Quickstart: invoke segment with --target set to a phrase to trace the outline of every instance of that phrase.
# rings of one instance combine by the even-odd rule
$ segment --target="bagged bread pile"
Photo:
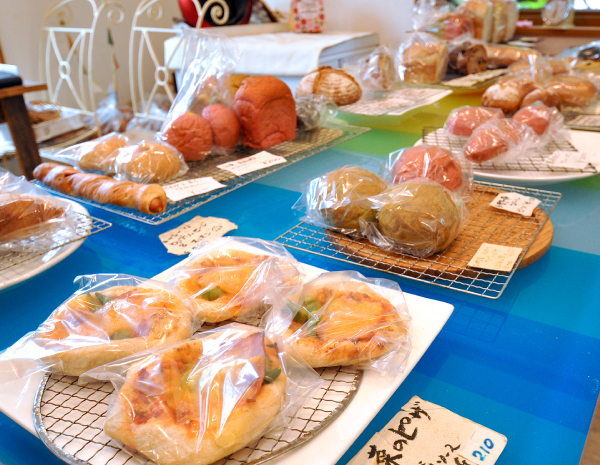
[[[313,180],[294,208],[306,213],[303,220],[334,231],[356,237],[365,237],[378,247],[419,257],[425,257],[443,250],[449,246],[458,234],[465,217],[464,200],[470,195],[472,180],[470,164],[461,161],[449,152],[438,147],[421,146],[391,153],[384,179],[361,167],[345,166]]]

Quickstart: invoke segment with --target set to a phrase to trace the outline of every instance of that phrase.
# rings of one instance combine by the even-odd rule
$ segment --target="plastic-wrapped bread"
[[[157,214],[162,213],[166,210],[167,202],[166,194],[163,188],[157,184],[142,184],[126,181],[117,181],[109,177],[88,173],[83,173],[71,167],[52,163],[43,163],[34,169],[34,177],[43,183],[65,194],[82,197],[100,202],[138,210],[147,214]]]
[[[469,15],[473,20],[474,28],[474,37],[482,40],[485,42],[490,42],[492,36],[493,16],[493,10],[492,3],[487,0],[470,0],[462,4],[454,11],[456,13]]]
[[[398,73],[401,81],[416,83],[436,83],[441,81],[447,70],[448,60],[448,47],[445,42],[440,41],[430,34],[418,32],[410,34],[407,39],[400,46],[397,58],[398,60]]]

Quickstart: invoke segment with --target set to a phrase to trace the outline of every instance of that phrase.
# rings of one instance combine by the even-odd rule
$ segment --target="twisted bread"
[[[128,208],[136,209],[146,214],[157,214],[165,211],[167,204],[166,192],[159,184],[142,184],[126,181],[117,181],[109,177],[88,173],[83,173],[71,167],[52,163],[43,163],[34,168],[34,177],[43,183],[66,194],[82,197],[100,202]]]

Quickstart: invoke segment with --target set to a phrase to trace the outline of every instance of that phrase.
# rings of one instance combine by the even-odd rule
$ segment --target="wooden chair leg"
[[[35,167],[41,163],[38,148],[30,121],[28,115],[23,96],[6,97],[0,100],[0,105],[10,129],[22,172],[29,180],[33,179],[33,171]]]

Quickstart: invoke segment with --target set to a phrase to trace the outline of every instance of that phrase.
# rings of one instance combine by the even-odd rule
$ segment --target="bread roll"
[[[296,137],[296,110],[294,98],[289,88],[284,82],[273,76],[253,76],[245,79],[242,83],[235,96],[234,110],[238,115],[243,132],[243,144],[253,148],[265,149]]]
[[[115,161],[115,171],[120,175],[127,179],[135,182],[150,183],[158,183],[166,181],[172,178],[182,170],[183,166],[178,154],[174,149],[164,144],[156,142],[143,141],[138,145],[120,149]]]
[[[506,154],[511,150],[516,148],[526,137],[530,137],[531,131],[528,126],[522,123],[505,119],[494,119],[478,127],[469,138],[464,149],[464,154],[466,159],[475,163],[482,163],[499,157]]]
[[[573,76],[560,76],[552,79],[545,84],[544,88],[556,94],[560,98],[561,104],[565,105],[582,106],[587,106],[596,98],[598,93],[596,88],[592,82],[586,79]]]
[[[526,95],[536,89],[536,84],[531,77],[523,76],[517,76],[506,80],[500,81],[486,89],[482,97],[482,104],[488,107],[499,108],[505,112],[511,113],[517,110],[520,106],[521,102]]]
[[[322,95],[332,100],[339,106],[348,105],[354,103],[360,99],[362,95],[362,90],[359,84],[351,75],[340,69],[335,69],[328,66],[322,66],[317,69],[304,76],[296,88],[296,95],[298,98],[305,97],[312,95]]]
[[[115,136],[102,140],[92,147],[86,144],[82,148],[91,147],[89,151],[84,149],[77,157],[76,164],[80,169],[88,171],[109,171],[117,154],[117,150],[127,146],[127,140],[122,136]]]
[[[487,59],[490,67],[499,68],[507,67],[516,62],[523,60],[528,60],[528,57],[532,56],[539,57],[540,53],[534,50],[520,48],[504,45],[486,45],[487,51]]]
[[[446,130],[452,134],[462,136],[470,136],[476,128],[491,119],[496,118],[504,118],[504,114],[501,110],[496,108],[474,107],[465,106],[452,111],[445,124]]]
[[[476,44],[469,41],[466,41],[459,44],[449,46],[449,69],[454,72],[464,75],[479,73],[487,70],[487,54],[484,45],[480,44]]]
[[[189,161],[202,160],[206,158],[210,152],[213,141],[213,134],[209,122],[202,117],[190,112],[186,112],[173,120],[164,134],[164,140],[182,153],[184,160]]]
[[[527,125],[538,135],[544,135],[548,130],[551,123],[558,113],[557,109],[538,104],[538,105],[523,108],[516,112],[512,120],[521,122]]]
[[[46,198],[24,194],[18,195],[5,194],[0,196],[0,240],[4,242],[9,240],[27,235],[34,235],[41,230],[48,221],[57,218],[64,217],[65,211],[61,206],[51,200],[50,196]]]
[[[419,145],[403,150],[400,154],[391,167],[392,182],[396,184],[400,184],[407,181],[419,178],[426,179],[436,182],[451,191],[455,192],[459,190],[463,183],[462,167],[458,161],[451,153],[444,148],[426,145]]]
[[[397,79],[396,70],[393,58],[387,52],[379,50],[373,53],[363,61],[359,72],[361,84],[366,88],[373,90],[386,90],[391,88]]]
[[[202,112],[202,116],[209,124],[212,131],[214,145],[226,149],[231,149],[235,147],[240,140],[241,132],[241,126],[237,117],[234,111],[222,104],[213,104],[204,108]]]

